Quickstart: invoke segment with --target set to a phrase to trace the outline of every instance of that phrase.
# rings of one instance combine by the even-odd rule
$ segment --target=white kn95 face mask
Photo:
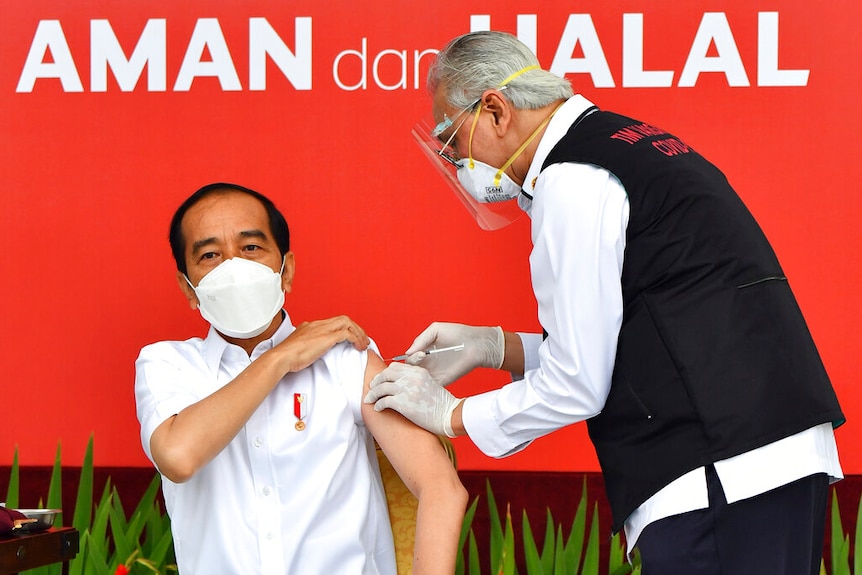
[[[233,258],[225,261],[205,275],[196,287],[185,277],[199,299],[199,310],[203,318],[222,334],[230,337],[244,339],[255,337],[265,331],[278,311],[282,308],[284,301],[281,273],[275,273],[269,266],[241,258]],[[282,272],[284,267],[282,260]]]
[[[467,160],[462,160],[462,164],[457,173],[458,179],[471,196],[480,203],[491,203],[507,201],[518,197],[522,188],[517,184],[504,172],[480,161],[471,158]]]

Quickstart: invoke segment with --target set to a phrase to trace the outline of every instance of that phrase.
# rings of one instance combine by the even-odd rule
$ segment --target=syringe
[[[464,343],[456,345],[442,348],[435,348],[423,351],[427,355],[431,355],[444,352],[455,351],[460,351],[464,349]],[[411,354],[404,354],[389,359],[388,361],[402,361],[408,358]]]

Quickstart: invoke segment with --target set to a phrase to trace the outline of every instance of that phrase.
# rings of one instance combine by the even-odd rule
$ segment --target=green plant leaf
[[[6,507],[14,509],[19,507],[19,486],[20,482],[19,475],[18,448],[16,444],[14,451],[8,486],[6,496],[4,500]]]
[[[81,532],[79,546],[80,551],[70,563],[70,575],[99,574],[106,573],[107,567],[106,563],[109,545],[106,535],[107,525],[107,516],[110,497],[110,478],[105,486],[100,500],[88,528]],[[95,557],[89,557],[95,553]]]
[[[149,513],[146,517],[145,537],[142,546],[142,552],[148,557],[156,543],[161,540],[165,533],[170,533],[170,517],[162,510],[157,502],[153,502]]]
[[[501,560],[503,548],[503,530],[496,503],[489,480],[486,480],[486,492],[488,500],[490,531],[490,561],[489,565],[494,569],[501,564]]]
[[[849,536],[843,539],[843,541],[839,548],[837,555],[837,562],[832,565],[832,575],[851,575],[849,564]]]
[[[582,567],[581,571],[581,575],[598,575],[599,571],[599,531],[598,504],[595,502],[590,528],[590,534],[588,539]]]
[[[61,445],[58,443],[55,459],[50,481],[46,508],[53,509],[60,509],[62,506],[62,476],[61,453]],[[60,513],[55,517],[54,526],[57,527],[63,525],[63,514]]]
[[[459,552],[456,557],[456,562],[455,575],[464,575],[464,568],[465,570],[463,554],[464,544],[471,529],[473,519],[477,508],[479,497],[477,496],[467,510],[463,519],[459,539],[458,548]]]
[[[123,510],[118,501],[116,488],[114,487],[112,501],[109,510],[110,525],[115,551],[115,555],[121,564],[136,551],[137,541],[135,537],[129,535],[126,531],[126,522],[123,516]]]
[[[108,521],[111,504],[111,496],[110,478],[106,483],[99,502],[96,507],[93,520],[90,531],[91,537],[90,545],[97,546],[102,550],[102,555],[107,558],[108,543],[107,534]]]
[[[76,500],[72,522],[73,527],[81,533],[90,528],[93,500],[93,444],[94,438],[91,433],[85,453],[80,475]]]
[[[132,519],[125,524],[126,526],[123,532],[126,540],[130,546],[134,546],[140,549],[142,543],[140,543],[143,533],[143,529],[145,525],[144,519],[140,514],[136,514]]]
[[[543,572],[549,574],[553,572],[555,551],[554,522],[550,508],[546,508],[546,524],[543,547],[541,556],[542,560],[542,566]]]
[[[562,527],[561,526],[557,528],[556,536],[555,553],[554,560],[553,575],[566,575],[577,574],[576,570],[572,571],[570,564],[567,563],[567,556],[563,539]]]
[[[109,573],[108,566],[108,551],[106,542],[101,540],[90,537],[87,546],[87,551],[86,564],[84,568],[84,573],[105,574]]]
[[[470,528],[469,537],[469,575],[481,575],[480,559],[477,542],[473,530]]]
[[[83,573],[85,563],[88,550],[89,530],[84,530],[79,533],[79,552],[69,563],[69,575],[82,575]]]
[[[544,575],[544,571],[541,558],[536,545],[526,510],[522,511],[522,525],[525,565],[528,575]]]
[[[617,569],[624,565],[625,565],[625,551],[624,547],[621,543],[621,539],[619,533],[615,533],[610,539],[609,548],[609,567],[608,572],[612,574],[617,575]],[[625,573],[630,572],[630,568],[624,572]]]
[[[156,541],[151,551],[146,556],[150,558],[156,566],[163,567],[169,556],[168,553],[172,548],[172,534],[170,530],[167,530],[158,541]]]
[[[566,558],[566,563],[574,573],[578,573],[585,541],[586,527],[586,512],[588,504],[586,475],[584,476],[582,486],[582,494],[576,512],[569,535],[566,541],[564,550]]]
[[[147,526],[146,535],[142,547],[143,552],[145,556],[149,557],[158,552],[157,549],[163,538],[167,535],[169,540],[172,533],[169,515],[161,510],[158,504],[154,503],[151,514],[147,521]],[[165,560],[168,561],[174,560],[170,553]],[[167,550],[172,554],[173,550],[172,547]]]
[[[506,524],[505,533],[503,541],[502,556],[499,570],[496,572],[505,575],[516,575],[515,554],[514,531],[511,518],[510,508],[507,504],[506,515]]]
[[[133,516],[140,515],[147,517],[151,514],[155,505],[155,501],[160,487],[161,482],[159,474],[157,472],[152,479],[148,487],[133,512]]]
[[[840,517],[839,505],[836,491],[833,489],[832,494],[831,517],[831,538],[830,542],[831,560],[833,575],[838,575],[838,569],[845,565],[849,570],[849,565],[845,560],[842,564],[840,556],[845,537]]]
[[[112,490],[111,505],[113,512],[111,518],[116,521],[116,527],[125,534],[128,529],[128,524],[117,488],[114,486]]]
[[[143,566],[148,572],[153,573],[159,574],[160,572],[158,566],[152,561],[148,559],[144,558],[137,558],[134,564]]]

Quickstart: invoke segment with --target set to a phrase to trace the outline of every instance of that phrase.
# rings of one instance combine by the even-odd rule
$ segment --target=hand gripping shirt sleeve
[[[494,391],[469,398],[464,402],[463,421],[470,438],[487,456],[504,457],[521,450],[533,440],[570,424],[587,419],[600,413],[609,392],[623,307],[620,276],[622,269],[629,208],[624,189],[618,180],[605,170],[588,165],[566,163],[549,166],[537,178],[531,210],[533,250],[530,257],[531,273],[541,324],[549,336],[537,346],[535,336],[521,336],[525,346],[525,377]]]

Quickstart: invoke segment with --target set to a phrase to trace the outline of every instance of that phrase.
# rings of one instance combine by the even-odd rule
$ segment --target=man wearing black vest
[[[515,203],[532,218],[531,275],[544,335],[510,333],[498,328],[435,322],[414,340],[405,364],[394,363],[374,379],[367,400],[378,409],[393,408],[432,432],[467,436],[488,456],[503,457],[525,448],[533,439],[585,419],[603,471],[616,532],[624,528],[629,549],[639,548],[644,575],[817,574],[821,560],[828,484],[842,477],[833,430],[844,421],[841,409],[792,292],[769,242],[722,173],[682,140],[656,126],[601,110],[572,90],[569,82],[541,69],[533,53],[509,33],[477,32],[454,39],[439,53],[429,72],[435,127],[413,131],[429,156],[450,172],[447,179],[485,228],[493,229],[512,219],[505,207]],[[444,387],[478,366],[505,369],[517,379],[499,390],[459,400]],[[464,344],[461,353],[425,354],[426,349]]]

